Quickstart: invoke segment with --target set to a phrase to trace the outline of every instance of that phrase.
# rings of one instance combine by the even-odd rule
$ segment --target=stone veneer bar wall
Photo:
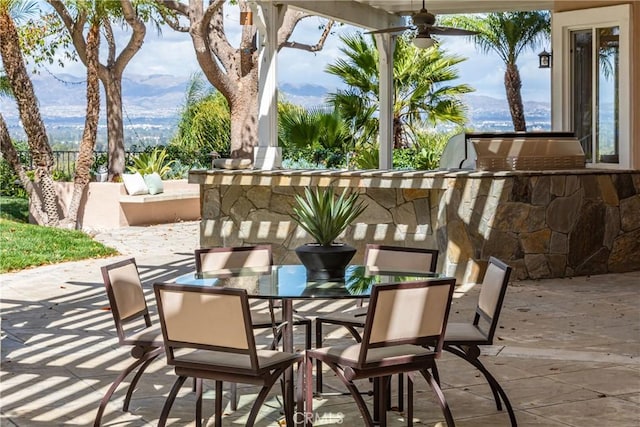
[[[473,282],[482,276],[489,256],[499,257],[515,268],[515,279],[546,278],[640,270],[640,171],[607,171],[586,169],[577,171],[522,172],[372,171],[280,170],[266,171],[214,170],[189,172],[189,182],[201,184],[202,207],[200,241],[201,247],[247,245],[263,243],[273,244],[275,263],[299,263],[293,249],[312,240],[290,218],[293,195],[302,192],[304,187],[327,186],[357,190],[369,207],[346,232],[343,241],[356,247],[358,252],[353,262],[361,262],[366,243],[374,243],[436,248],[440,249],[439,270],[466,282]]]

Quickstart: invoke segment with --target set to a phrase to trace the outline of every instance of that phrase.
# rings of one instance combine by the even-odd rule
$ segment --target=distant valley
[[[142,146],[168,142],[172,138],[185,98],[185,91],[189,80],[168,75],[157,75],[141,76],[135,75],[126,77],[123,81],[124,113],[126,145]],[[69,75],[56,75],[40,74],[32,78],[43,116],[52,143],[75,143],[81,138],[85,109],[85,88],[83,79]],[[507,100],[470,94],[464,98],[468,108],[469,126],[476,131],[507,131],[512,130]],[[307,107],[323,105],[326,94],[332,90],[319,85],[308,84],[300,86],[294,86],[286,83],[279,86],[281,96],[288,101]],[[525,102],[525,109],[529,130],[548,130],[550,126],[550,103],[534,102]],[[19,122],[19,117],[13,100],[4,97],[0,99],[0,108],[13,138],[24,139],[25,137]],[[106,145],[106,134],[103,104],[98,146]]]

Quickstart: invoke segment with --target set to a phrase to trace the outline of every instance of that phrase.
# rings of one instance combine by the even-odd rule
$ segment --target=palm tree
[[[279,143],[288,158],[296,157],[296,153],[311,153],[312,161],[318,164],[324,160],[325,167],[337,167],[344,164],[349,154],[354,151],[354,139],[350,128],[337,109],[331,108],[319,107],[308,109],[288,103],[279,105]]]
[[[31,200],[32,213],[39,223],[57,227],[59,220],[57,205],[57,197],[54,187],[52,175],[53,158],[45,127],[39,111],[37,99],[25,65],[19,39],[18,31],[12,16],[21,5],[20,0],[0,0],[0,52],[5,70],[18,106],[19,113],[28,139],[29,149],[35,164],[35,180],[40,184],[41,197],[34,189],[19,160],[15,149],[6,131],[4,120],[0,115],[1,127],[5,128],[0,133],[0,141],[3,154],[19,177]]]
[[[428,124],[434,124],[444,121],[460,124],[465,122],[465,108],[459,96],[474,90],[466,84],[453,85],[449,83],[459,77],[454,66],[465,59],[447,54],[437,47],[422,50],[415,47],[404,36],[397,40],[394,56],[394,105],[393,118],[394,147],[398,148],[410,146],[415,140],[415,132]],[[373,37],[365,38],[361,33],[340,37],[345,45],[341,50],[346,58],[340,58],[326,68],[327,72],[338,76],[350,88],[330,94],[330,101],[339,109],[346,120],[352,124],[354,132],[360,143],[370,142],[378,133],[377,111],[379,103],[379,88],[378,54]]]
[[[497,53],[506,66],[504,80],[506,94],[515,131],[526,131],[526,125],[521,94],[521,88],[522,84],[517,62],[519,56],[525,49],[535,49],[538,44],[550,34],[550,14],[546,11],[530,11],[528,12],[510,12],[492,13],[484,15],[465,15],[448,17],[442,20],[443,25],[449,25],[477,32],[475,36],[470,36],[478,48],[485,53],[493,51]]]
[[[85,123],[81,142],[80,142],[74,177],[74,185],[72,198],[67,211],[67,216],[61,224],[68,227],[75,227],[82,197],[91,178],[90,172],[93,161],[93,156],[96,140],[100,106],[99,75],[99,55],[101,19],[100,14],[96,14],[90,20],[90,26],[87,34],[86,55],[87,79],[86,97],[87,101]]]
[[[0,140],[4,157],[12,166],[30,197],[33,208],[31,212],[38,223],[53,226],[62,226],[75,227],[81,198],[90,179],[90,168],[93,161],[93,151],[95,144],[99,110],[99,94],[98,61],[100,33],[100,18],[92,18],[87,37],[87,46],[86,55],[88,59],[87,76],[87,109],[85,127],[79,151],[74,179],[74,192],[64,221],[59,221],[57,197],[53,184],[51,169],[53,162],[45,127],[40,116],[36,97],[25,67],[19,42],[18,32],[12,19],[16,14],[24,19],[34,12],[28,4],[13,0],[0,0],[0,22],[2,26],[0,33],[0,41],[3,61],[7,69],[6,79],[10,85],[10,93],[15,95],[28,138],[30,152],[36,164],[36,181],[40,184],[42,199],[26,174],[9,136],[4,119],[0,115]],[[4,86],[1,93],[6,93]]]

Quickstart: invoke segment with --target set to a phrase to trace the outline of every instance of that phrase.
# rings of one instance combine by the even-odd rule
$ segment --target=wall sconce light
[[[543,49],[543,51],[538,54],[539,58],[539,68],[551,68],[552,60],[552,53],[550,53]]]
[[[244,11],[240,12],[240,25],[245,26],[249,26],[253,25],[253,22],[252,11]]]

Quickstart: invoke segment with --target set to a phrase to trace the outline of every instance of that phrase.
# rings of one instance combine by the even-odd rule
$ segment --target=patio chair
[[[101,270],[115,325],[120,346],[131,346],[131,354],[133,361],[119,374],[105,394],[100,403],[93,426],[100,426],[103,413],[108,402],[120,383],[134,370],[138,369],[127,390],[123,406],[123,411],[128,411],[129,406],[132,395],[141,376],[147,367],[163,352],[163,340],[159,325],[152,325],[136,263],[134,257],[125,260],[101,267]]]
[[[448,324],[444,340],[444,350],[461,358],[470,363],[484,375],[492,391],[498,410],[502,410],[501,399],[506,407],[512,426],[517,426],[515,414],[504,390],[495,378],[482,363],[479,358],[481,351],[479,346],[492,345],[495,332],[498,325],[498,321],[511,274],[512,268],[497,258],[490,257],[485,275],[482,282],[478,301],[472,323],[458,323],[452,322]],[[438,378],[437,370],[434,370],[434,376]]]
[[[222,385],[223,381],[261,386],[245,425],[252,426],[261,407],[274,383],[285,370],[301,359],[301,355],[273,350],[257,350],[251,322],[251,315],[246,290],[157,283],[154,287],[159,313],[168,364],[174,366],[177,378],[166,400],[158,423],[159,427],[165,426],[173,403],[180,388],[188,377],[197,378],[196,397],[196,426],[202,426],[202,379],[215,380],[215,425],[220,427],[222,419]],[[293,425],[293,407],[285,401],[285,414],[287,425]]]
[[[363,263],[372,271],[400,271],[410,273],[423,273],[434,272],[436,269],[439,250],[371,244],[367,244]],[[322,347],[323,335],[322,327],[325,323],[345,327],[358,343],[362,340],[357,328],[363,328],[366,320],[367,307],[361,307],[356,309],[338,313],[323,314],[317,317],[315,333],[316,347]],[[316,390],[318,394],[323,394],[323,379],[319,361],[318,363]],[[403,393],[398,393],[398,410],[403,411]],[[401,374],[398,378],[398,389],[403,390],[403,378]]]
[[[271,245],[257,245],[255,246],[204,248],[195,250],[195,260],[197,272],[231,269],[246,267],[265,267],[273,264]],[[261,329],[274,328],[274,345],[281,337],[281,328],[277,327],[282,324],[282,311],[279,305],[274,304],[273,300],[269,300],[269,309],[268,313],[252,311],[252,321],[254,329]],[[295,316],[293,326],[305,326],[305,348],[311,348],[311,319],[300,316]]]
[[[454,421],[444,396],[438,384],[428,370],[435,365],[435,360],[441,353],[452,296],[456,279],[448,278],[374,286],[372,292],[361,343],[346,345],[340,345],[307,350],[305,368],[305,420],[309,421],[313,419],[312,371],[314,359],[328,365],[347,388],[355,401],[363,417],[365,425],[372,426],[374,422],[386,427],[386,395],[391,374],[418,371],[424,376],[436,396],[448,426],[454,426]],[[353,380],[374,378],[374,396],[373,417]]]
[[[249,267],[264,267],[273,265],[272,249],[270,245],[258,245],[254,246],[204,248],[195,250],[195,257],[196,271],[200,273],[207,271],[216,271]],[[269,309],[267,313],[255,310],[251,311],[252,324],[254,329],[273,329],[274,338],[270,348],[274,350],[282,336],[282,330],[283,324],[281,307],[272,300],[268,300]],[[305,326],[305,349],[311,348],[311,319],[300,316],[294,316],[293,326]],[[237,410],[237,389],[235,384],[230,384],[231,398],[231,410]]]

